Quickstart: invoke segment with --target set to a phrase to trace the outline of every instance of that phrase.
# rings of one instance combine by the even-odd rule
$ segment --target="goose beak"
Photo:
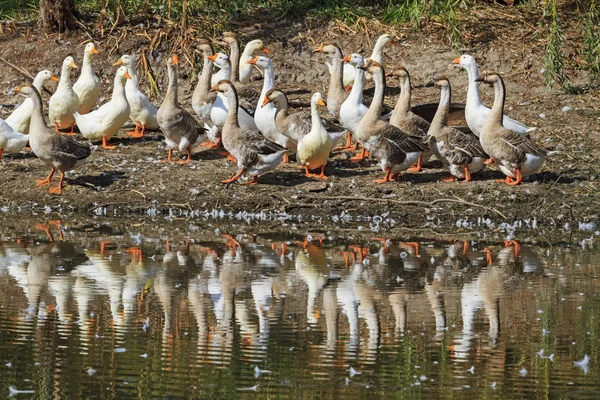
[[[352,56],[348,55],[342,59],[340,60],[343,62],[350,63],[351,59],[351,57]]]
[[[484,82],[485,77],[481,76],[481,77],[475,79],[474,81],[477,82]]]
[[[434,87],[435,85],[435,79],[432,79],[432,80],[422,85],[422,87],[426,88],[430,87]]]
[[[267,48],[263,46],[262,51],[265,53],[269,54],[270,52]]]
[[[323,44],[322,42],[319,46],[312,51],[313,53],[322,52],[323,50]]]
[[[252,59],[247,61],[248,64],[256,65],[258,61],[258,56],[256,56]]]
[[[326,106],[325,102],[321,99],[318,99],[317,102],[318,105],[322,106]]]
[[[91,51],[93,54],[99,54],[99,52],[94,46]]]
[[[171,59],[173,64],[177,64],[179,63],[179,59],[177,55],[173,55]]]
[[[218,91],[218,84],[215,84],[210,90],[210,92]]]
[[[210,61],[215,62],[217,58],[217,53],[216,53],[212,55],[207,57],[207,59],[212,60]]]
[[[78,68],[76,64],[73,62],[72,63],[71,61],[70,66],[75,69]]]
[[[53,75],[51,75],[50,79],[54,81],[59,82],[60,80],[57,76]]]
[[[21,89],[21,86],[23,85],[19,85],[19,86],[13,89],[13,92],[18,93],[20,93]]]
[[[123,61],[120,59],[114,63],[113,66],[119,66],[123,64]]]
[[[132,79],[131,75],[126,71],[123,75],[126,79]]]
[[[385,74],[386,77],[391,77],[393,76],[393,72],[391,71]]]
[[[454,59],[451,63],[452,64],[460,64],[460,62],[461,56],[458,56],[458,57]]]
[[[271,102],[267,96],[265,96],[263,102],[261,106],[261,108],[265,106]]]

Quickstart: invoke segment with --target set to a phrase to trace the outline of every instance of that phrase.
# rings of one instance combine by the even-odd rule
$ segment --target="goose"
[[[522,182],[523,177],[530,175],[539,170],[549,154],[546,150],[528,138],[508,128],[503,125],[503,112],[506,92],[503,80],[497,72],[486,72],[474,81],[493,86],[495,94],[493,106],[482,128],[480,136],[481,145],[486,153],[495,160],[502,172],[507,176],[503,182],[511,186],[515,186]]]
[[[320,179],[327,179],[324,173],[328,158],[333,146],[333,142],[331,137],[326,130],[322,123],[318,110],[318,105],[325,106],[321,93],[317,92],[311,97],[311,129],[309,133],[302,137],[298,143],[297,150],[297,157],[299,164],[304,166],[306,177],[314,177]],[[308,170],[314,170],[319,168],[321,169],[320,175],[312,174]]]
[[[411,136],[426,137],[430,124],[425,119],[411,111],[411,86],[410,75],[405,67],[401,66],[396,66],[388,76],[394,76],[399,78],[401,91],[394,109],[392,112],[389,122]],[[410,172],[421,172],[423,160],[427,161],[431,155],[431,151],[425,151],[421,156],[415,165],[408,170]]]
[[[125,80],[132,80],[126,66],[121,66],[118,69],[114,79],[114,85],[111,99],[95,111],[82,115],[76,112],[74,115],[80,131],[84,137],[90,140],[102,140],[102,147],[106,149],[113,149],[117,146],[109,146],[108,142],[122,127],[128,120],[130,113],[130,107],[125,94]]]
[[[251,41],[247,43],[241,56],[239,63],[239,81],[245,85],[250,83],[252,75],[252,64],[249,64],[248,61],[252,60],[258,51],[262,51],[268,55],[269,51],[264,45],[263,41],[259,39]]]
[[[49,185],[56,170],[60,171],[60,181],[58,186],[49,188],[48,193],[61,195],[65,172],[73,170],[83,165],[87,160],[91,153],[90,148],[68,137],[49,130],[44,119],[42,101],[40,94],[35,88],[28,86],[17,88],[18,92],[32,99],[34,106],[31,119],[30,126],[29,142],[32,150],[38,158],[51,167],[51,171],[46,179],[36,181],[36,186]]]
[[[126,81],[125,88],[125,93],[130,109],[129,119],[135,124],[135,131],[126,132],[131,138],[139,138],[143,137],[146,129],[155,130],[159,128],[158,123],[156,119],[157,109],[149,100],[140,89],[135,60],[131,55],[122,55],[118,61],[113,64],[115,66],[123,65],[127,67],[127,71],[131,78]]]
[[[194,111],[201,119],[207,132],[208,142],[200,144],[210,149],[215,149],[219,147],[221,137],[217,138],[217,129],[213,123],[211,117],[211,111],[217,97],[217,93],[210,91],[211,87],[210,83],[211,81],[213,66],[213,62],[210,57],[213,57],[214,51],[211,42],[202,38],[198,43],[198,50],[202,53],[204,60],[202,71],[198,75],[198,82],[192,96],[192,107]]]
[[[232,81],[222,80],[210,90],[216,90],[225,95],[229,105],[228,110],[227,119],[222,131],[222,139],[224,148],[236,159],[239,170],[234,176],[221,182],[225,184],[235,182],[243,173],[252,176],[252,180],[245,183],[249,184],[254,184],[258,183],[258,175],[268,172],[276,168],[281,162],[284,155],[288,150],[267,139],[259,133],[241,128],[238,119],[238,101],[236,89]]]
[[[238,113],[239,123],[242,129],[247,130],[251,130],[258,133],[259,131],[255,123],[253,115],[254,111],[252,107],[255,103],[251,103],[252,99],[248,100],[238,97],[238,102],[239,108]],[[224,125],[227,118],[228,108],[228,103],[226,97],[221,93],[219,92],[211,110],[211,119],[214,124],[219,130],[219,134],[220,136],[220,131]],[[231,77],[231,63],[228,56],[222,53],[216,53],[212,56],[208,57],[215,65],[225,71],[225,77]],[[240,96],[239,91],[237,96]],[[247,91],[241,91],[244,93]]]
[[[477,84],[479,77],[478,67],[474,57],[465,54],[454,59],[452,63],[467,71],[468,77],[468,82],[467,99],[465,109],[465,117],[468,127],[476,136],[480,137],[483,126],[487,119],[490,113],[490,109],[481,102],[478,84]],[[503,114],[502,123],[506,128],[519,134],[526,136],[537,128],[530,128],[519,122]]]
[[[75,120],[73,114],[79,110],[80,106],[79,99],[72,87],[71,83],[70,74],[72,69],[77,67],[72,56],[67,56],[63,62],[59,83],[56,91],[51,97],[49,101],[49,118],[51,123],[55,126],[56,132],[64,128],[71,127],[70,135],[73,135]]]
[[[206,132],[200,127],[195,119],[188,111],[181,107],[178,101],[178,74],[177,67],[179,60],[177,55],[167,58],[167,66],[169,83],[166,95],[157,113],[157,120],[161,130],[164,134],[166,143],[169,149],[168,154],[168,159],[161,162],[173,162],[172,157],[173,149],[177,149],[182,153],[187,154],[187,158],[183,161],[177,162],[187,164],[191,161],[191,150],[200,143],[202,135]]]
[[[370,58],[371,59],[383,64],[383,49],[388,43],[392,41],[390,34],[383,34],[377,40]],[[343,66],[343,81],[344,87],[348,90],[350,85],[351,87],[356,81],[356,75],[355,66],[347,62]],[[333,74],[334,68],[334,63],[325,62],[331,75]],[[366,74],[365,78],[367,81],[371,81],[373,77],[369,74]]]
[[[85,47],[81,73],[77,81],[73,85],[73,91],[77,94],[80,103],[79,114],[86,114],[92,110],[99,98],[102,90],[100,80],[94,71],[91,62],[92,55],[99,53],[93,42],[89,42]]]
[[[358,68],[372,73],[375,84],[375,93],[371,104],[367,112],[359,124],[357,130],[357,138],[370,154],[379,160],[380,165],[385,174],[384,178],[374,181],[380,183],[393,181],[400,171],[406,170],[417,161],[420,155],[427,147],[420,138],[408,135],[400,129],[380,119],[385,90],[385,75],[383,67],[380,63],[372,60],[367,60],[366,64]]]
[[[325,42],[313,50],[313,53],[322,52],[331,58],[333,67],[333,72],[331,75],[330,83],[327,96],[327,109],[332,116],[339,119],[340,108],[346,97],[346,92],[344,88],[342,75],[343,57],[342,52],[338,45],[332,42]]]
[[[354,83],[351,91],[349,95],[340,107],[339,118],[342,125],[348,132],[346,145],[340,149],[343,150],[356,151],[358,147],[358,140],[352,147],[352,135],[355,134],[358,125],[369,108],[363,104],[363,98],[364,78],[365,72],[360,68],[364,63],[364,59],[360,54],[354,53],[345,57],[342,61],[347,65],[352,65],[355,69]]]
[[[6,123],[11,126],[15,130],[24,134],[28,134],[30,119],[33,109],[33,104],[30,99],[26,98],[21,105],[16,108],[6,119]],[[40,93],[44,85],[48,80],[59,81],[59,78],[54,75],[48,70],[41,70],[34,79],[33,85]]]
[[[485,162],[489,157],[484,151],[478,138],[473,134],[469,133],[465,133],[459,130],[448,126],[448,117],[451,101],[451,86],[447,77],[437,77],[425,86],[431,87],[436,86],[441,89],[441,96],[437,111],[428,130],[427,135],[430,147],[436,155],[450,171],[451,176],[447,178],[442,178],[441,181],[451,182],[460,179],[464,179],[463,182],[467,182],[471,180],[471,174],[475,173],[484,168]]]
[[[1,161],[4,152],[11,153],[16,153],[20,152],[24,148],[28,141],[28,135],[23,134],[17,131],[10,126],[7,122],[0,118],[0,159]]]
[[[275,124],[277,128],[281,133],[297,143],[306,135],[311,131],[311,123],[312,119],[311,112],[302,111],[293,114],[289,114],[288,99],[284,93],[276,89],[271,89],[266,94],[263,100],[261,107],[263,107],[270,103],[274,104],[276,109],[275,120]],[[319,118],[331,138],[334,145],[338,142],[339,139],[345,132],[335,125],[326,120]],[[337,131],[329,131],[329,129],[337,129]]]
[[[260,132],[268,139],[286,148],[292,152],[296,152],[298,143],[280,132],[275,123],[275,114],[277,110],[273,103],[263,103],[262,106],[256,108],[254,116],[255,123]],[[264,74],[264,80],[262,90],[260,95],[260,99],[264,99],[268,91],[274,88],[275,84],[275,76],[272,62],[269,58],[261,56],[257,56],[247,62],[248,64],[257,66]],[[289,155],[285,154],[283,163],[289,163]]]

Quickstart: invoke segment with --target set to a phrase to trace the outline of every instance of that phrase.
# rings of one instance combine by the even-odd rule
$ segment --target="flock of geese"
[[[423,162],[433,154],[447,167],[451,175],[443,181],[469,180],[488,163],[495,162],[507,178],[501,181],[513,186],[520,184],[523,178],[539,170],[549,153],[529,138],[530,128],[504,115],[505,87],[501,76],[494,72],[485,72],[480,76],[474,58],[464,54],[451,62],[467,70],[469,82],[465,114],[470,133],[447,125],[452,95],[449,78],[438,76],[424,86],[439,88],[441,95],[437,111],[432,121],[427,121],[411,111],[411,85],[409,71],[399,65],[386,74],[383,65],[383,47],[392,40],[386,33],[378,39],[370,59],[354,53],[344,57],[339,46],[332,42],[321,43],[313,52],[325,54],[330,76],[326,102],[318,91],[312,95],[310,112],[290,112],[286,95],[275,87],[275,74],[272,60],[256,53],[268,51],[261,40],[250,41],[240,55],[240,42],[235,33],[225,32],[221,40],[230,48],[230,54],[215,53],[209,40],[199,39],[195,49],[203,54],[204,64],[192,97],[194,116],[179,103],[178,82],[178,57],[174,55],[167,58],[168,88],[162,104],[157,109],[140,90],[134,57],[125,54],[113,65],[118,66],[111,99],[100,107],[92,111],[102,92],[100,80],[93,70],[91,59],[98,51],[92,42],[86,44],[81,73],[77,81],[71,85],[70,71],[77,67],[71,55],[63,61],[60,79],[47,70],[39,72],[31,86],[21,86],[15,90],[27,98],[5,121],[0,119],[0,152],[19,152],[29,143],[32,151],[51,168],[49,177],[36,181],[37,185],[49,185],[55,171],[60,171],[60,183],[48,191],[60,196],[65,172],[76,169],[86,162],[91,153],[91,148],[73,139],[75,123],[83,136],[90,140],[102,140],[102,147],[110,150],[109,141],[130,119],[135,125],[135,131],[127,132],[132,137],[142,137],[146,130],[162,130],[168,149],[167,162],[172,162],[173,149],[188,156],[177,162],[190,163],[193,148],[201,144],[212,149],[224,146],[230,160],[237,162],[238,172],[221,183],[233,183],[243,176],[246,184],[257,184],[259,175],[272,171],[282,162],[288,162],[292,152],[307,176],[326,180],[325,167],[336,142],[347,131],[346,145],[337,149],[356,150],[362,145],[362,151],[350,160],[358,162],[369,156],[376,159],[386,175],[376,183],[393,182],[402,171],[420,171]],[[398,78],[401,91],[394,111],[381,116],[387,77]],[[46,80],[58,81],[58,87],[48,103],[48,117],[55,131],[47,127],[40,92]],[[479,81],[492,86],[496,95],[491,109],[482,104],[479,94]],[[260,93],[249,86],[254,66],[263,72],[264,82]],[[367,107],[363,102],[363,88],[367,81],[375,82],[373,102]],[[319,106],[326,106],[329,113],[340,122],[341,128],[320,118]],[[60,130],[69,128],[71,133],[61,134]],[[205,136],[209,141],[200,143]],[[214,66],[220,69],[213,74]]]

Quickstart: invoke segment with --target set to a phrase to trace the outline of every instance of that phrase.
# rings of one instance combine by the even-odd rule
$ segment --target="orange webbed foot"
[[[489,165],[495,163],[495,160],[492,158],[490,158],[484,162],[484,165]]]
[[[458,179],[454,176],[450,176],[448,177],[444,177],[440,178],[440,182],[453,182],[457,180]]]
[[[51,186],[48,190],[48,193],[52,194],[61,195],[62,193],[62,186],[58,185],[60,186],[52,187]]]

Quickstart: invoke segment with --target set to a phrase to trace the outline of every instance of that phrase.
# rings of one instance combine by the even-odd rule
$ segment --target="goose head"
[[[114,63],[113,66],[118,66],[123,65],[132,68],[136,67],[135,66],[135,61],[133,57],[129,55],[122,55],[117,62]]]
[[[99,52],[96,48],[95,44],[92,42],[88,42],[90,43],[87,43],[84,49],[84,56],[90,57],[93,54],[98,54]]]
[[[221,39],[224,42],[231,47],[231,45],[236,44],[239,46],[239,40],[237,36],[234,32],[223,32]]]
[[[435,77],[429,82],[422,86],[427,87],[432,87],[445,88],[450,87],[450,82],[448,78],[444,76],[439,76]]]
[[[503,83],[503,81],[501,77],[497,72],[489,71],[483,71],[480,77],[476,79],[475,78],[475,82],[482,82],[491,86],[493,86],[498,82]]]
[[[228,92],[232,91],[236,92],[232,82],[229,80],[221,80],[215,84],[211,89],[210,91],[212,92],[217,91],[221,93],[227,94]]]
[[[383,66],[379,63],[378,62],[371,59],[367,59],[362,67],[358,67],[374,75],[376,74],[380,74],[384,72]]]
[[[405,79],[409,77],[409,74],[407,70],[404,66],[396,66],[385,76],[390,77],[397,77],[401,80]]]
[[[132,79],[131,75],[128,72],[128,67],[126,66],[123,66],[119,67],[116,74],[120,79],[123,84],[126,80],[127,79]]]
[[[336,43],[329,41],[330,42],[325,42],[321,43],[318,47],[313,50],[313,53],[321,52],[331,57],[335,57],[340,58],[342,57],[342,52],[340,48]]]
[[[455,58],[452,62],[452,64],[460,66],[462,68],[464,68],[472,66],[476,66],[475,58],[470,55],[465,54]]]
[[[386,46],[390,41],[391,43],[392,39],[390,35],[386,33],[386,34],[381,35],[378,39],[376,43],[376,45],[380,45],[378,46],[383,47]]]
[[[364,59],[360,54],[356,53],[351,53],[341,60],[354,66],[355,67],[360,67],[365,64],[364,63]]]
[[[225,54],[219,52],[207,57],[210,60],[214,63],[217,67],[222,68],[225,66],[230,65],[230,61],[229,57]]]
[[[317,92],[313,94],[311,98],[311,104],[313,107],[320,106],[326,106],[326,105],[322,97],[322,94],[319,92]]]
[[[257,51],[263,51],[263,52],[268,54],[269,50],[264,46],[264,42],[259,39],[249,41],[246,46],[247,49],[251,49],[250,55],[252,55]]]
[[[208,57],[214,54],[214,50],[212,44],[209,40],[203,39],[199,39],[198,42],[196,46],[196,50],[202,53],[204,57]]]
[[[265,95],[265,96],[261,105],[261,107],[263,107],[272,102],[273,102],[276,107],[279,108],[281,100],[285,99],[285,94],[279,90],[275,89],[270,89]]]
[[[34,97],[34,96],[37,91],[33,86],[27,85],[22,85],[14,89],[14,92],[19,94],[23,96],[24,97]],[[38,95],[39,97],[39,92]]]
[[[268,57],[260,56],[255,56],[254,58],[246,62],[249,64],[256,65],[259,69],[264,70],[272,66],[272,62]]]
[[[41,79],[42,83],[43,83],[49,80],[57,81],[58,83],[59,79],[59,78],[51,73],[51,71],[47,70],[42,70],[36,75],[35,80]]]
[[[173,56],[168,57],[167,61],[167,65],[169,66],[178,65],[179,63],[179,58],[177,55],[173,55]]]
[[[71,56],[67,56],[63,62],[63,68],[67,68],[68,72],[69,71],[72,69],[76,69],[77,67],[77,66],[74,61],[74,58]]]

